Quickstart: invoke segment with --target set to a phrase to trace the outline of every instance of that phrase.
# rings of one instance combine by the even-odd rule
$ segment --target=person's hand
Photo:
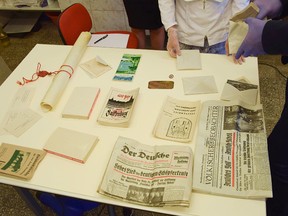
[[[282,4],[280,0],[254,0],[254,3],[258,6],[260,10],[259,13],[256,18],[260,19],[264,19],[266,17],[270,18],[274,18],[280,15],[282,8]]]
[[[240,64],[240,65],[245,62],[245,58],[242,56],[241,55],[239,59],[237,59],[235,58],[235,54],[231,54],[232,56],[233,62],[236,64]],[[229,45],[228,38],[225,43],[225,48],[226,54],[228,57],[230,52],[229,51]]]
[[[177,55],[181,55],[180,46],[179,47],[178,33],[176,28],[174,27],[170,27],[168,30],[168,36],[167,49],[170,55],[171,56],[175,58]]]
[[[261,20],[254,18],[250,17],[245,20],[249,27],[248,32],[245,38],[239,48],[235,56],[236,60],[238,60],[241,56],[245,57],[252,56],[257,56],[263,54],[265,54],[262,43],[262,34],[266,21]]]

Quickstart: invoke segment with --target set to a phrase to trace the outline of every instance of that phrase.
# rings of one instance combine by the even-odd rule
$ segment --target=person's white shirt
[[[227,39],[229,28],[229,19],[236,13],[242,10],[249,4],[250,0],[158,0],[160,9],[162,22],[166,30],[173,26],[175,26],[178,30],[178,36],[179,42],[190,45],[199,46],[203,46],[205,36],[207,36],[210,46],[224,41]]]

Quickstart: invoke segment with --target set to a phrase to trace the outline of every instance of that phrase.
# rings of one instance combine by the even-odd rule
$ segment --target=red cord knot
[[[40,77],[44,77],[48,75],[51,75],[53,73],[46,71],[40,71],[36,73],[38,74],[37,75]]]
[[[57,71],[51,72],[49,72],[45,70],[40,70],[41,68],[41,64],[39,63],[38,62],[36,72],[33,74],[32,75],[31,79],[27,79],[24,77],[22,77],[22,82],[20,81],[15,82],[19,85],[25,85],[27,83],[33,82],[37,80],[39,77],[43,77],[51,75],[55,75],[61,72],[64,72],[68,74],[69,78],[71,77],[74,72],[73,68],[69,65],[62,65],[62,67],[65,66],[69,68],[70,68],[71,72],[62,69]]]

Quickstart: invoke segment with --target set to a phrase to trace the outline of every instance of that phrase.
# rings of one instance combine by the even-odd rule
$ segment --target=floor
[[[288,66],[283,66],[280,61],[280,56],[261,56],[259,59],[259,74],[260,78],[261,100],[264,107],[267,134],[269,135],[280,115],[284,101],[284,96],[286,77],[288,77]],[[10,45],[6,47],[0,47],[0,55],[12,71],[13,71],[22,60],[37,43],[46,44],[63,44],[59,36],[56,26],[47,17],[43,16],[34,30],[28,34],[19,36],[10,36]],[[14,188],[8,185],[0,184],[0,215],[11,216],[21,215],[22,216],[30,216],[35,214],[31,211],[18,194]],[[86,214],[88,215],[99,215],[104,216],[108,215],[106,206],[103,205],[104,209],[101,213],[101,207]],[[0,60],[0,85],[9,75],[9,70],[4,70]],[[150,215],[161,216],[168,216],[161,214],[153,214],[153,213],[136,210],[133,213],[134,216]],[[40,203],[43,208],[46,216],[55,215],[51,210]],[[115,207],[118,216],[122,216],[122,208],[118,207]],[[35,191],[30,190],[34,196],[35,195]]]

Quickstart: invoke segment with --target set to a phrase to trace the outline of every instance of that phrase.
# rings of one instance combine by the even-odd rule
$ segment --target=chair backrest
[[[58,30],[61,38],[64,44],[69,45],[73,45],[82,31],[90,31],[92,27],[92,20],[89,13],[85,7],[81,4],[79,3],[75,3],[67,8],[63,11],[61,13],[58,18]]]

